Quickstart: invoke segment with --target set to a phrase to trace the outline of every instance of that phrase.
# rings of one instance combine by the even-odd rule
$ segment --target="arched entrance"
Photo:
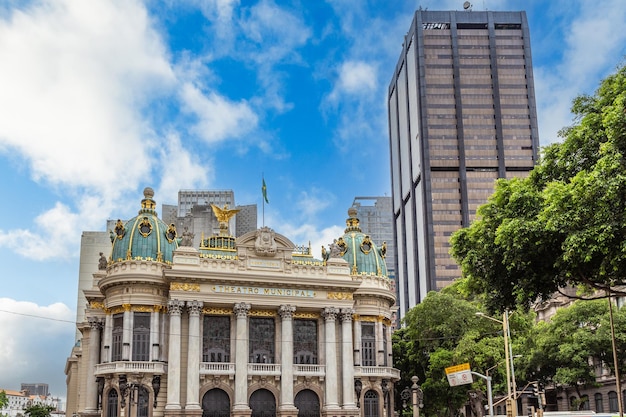
[[[116,389],[111,389],[107,395],[106,410],[106,417],[118,417],[118,393]]]
[[[216,388],[208,391],[204,394],[202,401],[203,417],[230,417],[230,399],[228,395],[225,391]]]
[[[311,390],[306,389],[299,392],[296,396],[294,401],[295,405],[298,409],[298,417],[320,417],[320,402],[318,397],[316,393]]]
[[[138,388],[137,396],[138,394],[137,405],[137,417],[149,417],[149,390],[143,385]]]
[[[254,392],[251,396],[249,405],[252,410],[252,414],[251,417],[276,417],[276,401],[274,395],[269,390],[261,389]]]
[[[368,390],[365,394],[363,400],[364,413],[364,417],[379,417],[379,397],[377,393],[372,390]]]

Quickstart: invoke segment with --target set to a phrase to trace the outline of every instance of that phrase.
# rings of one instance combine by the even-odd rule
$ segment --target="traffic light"
[[[539,399],[540,397],[540,389],[538,381],[533,384],[532,391],[533,389],[533,396]]]

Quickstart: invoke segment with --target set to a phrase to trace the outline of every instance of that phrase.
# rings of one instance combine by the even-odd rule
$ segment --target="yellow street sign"
[[[470,364],[468,363],[464,363],[462,364],[453,366],[445,368],[446,375],[450,374],[463,371],[469,371],[470,369]]]

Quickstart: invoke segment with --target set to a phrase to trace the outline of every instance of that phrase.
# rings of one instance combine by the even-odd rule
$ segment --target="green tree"
[[[399,394],[404,388],[411,386],[410,376],[417,375],[424,394],[424,411],[426,415],[453,416],[468,399],[468,389],[479,389],[486,393],[486,385],[483,379],[475,378],[474,384],[450,387],[445,372],[445,368],[468,362],[472,370],[484,374],[490,369],[489,375],[493,378],[494,394],[506,394],[506,376],[504,362],[504,343],[501,324],[477,316],[476,312],[483,311],[481,298],[468,295],[464,281],[460,281],[438,292],[430,292],[423,302],[412,308],[404,318],[404,327],[394,334],[394,352],[395,366],[401,370],[402,379],[396,385],[396,404],[401,405]],[[532,313],[515,313],[510,320],[514,353],[520,353],[534,320]]]
[[[48,406],[40,404],[34,404],[24,409],[25,414],[30,417],[50,417],[51,413],[56,408],[52,406]]]
[[[486,294],[486,304],[490,311],[514,309],[517,304],[527,307],[539,299],[545,300],[567,285],[625,295],[615,287],[625,284],[626,256],[626,143],[626,67],[621,67],[616,73],[606,78],[593,96],[581,96],[574,100],[572,110],[576,117],[576,124],[560,131],[563,141],[543,148],[541,160],[527,178],[500,179],[496,182],[495,191],[486,204],[479,208],[477,219],[468,227],[457,231],[451,238],[451,253],[459,263],[472,291]]]
[[[8,404],[9,402],[9,400],[6,394],[6,391],[2,390],[1,392],[0,390],[0,410],[4,409]],[[4,417],[5,415],[6,414],[0,413],[0,417]]]

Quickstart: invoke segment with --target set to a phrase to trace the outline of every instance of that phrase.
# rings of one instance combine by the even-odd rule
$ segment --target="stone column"
[[[168,303],[168,311],[170,315],[169,343],[168,362],[167,397],[166,410],[181,410],[180,399],[180,385],[181,335],[181,312],[185,302],[178,300],[170,300]]]
[[[326,371],[325,380],[325,409],[339,409],[338,400],[338,375],[336,351],[336,345],[337,341],[336,337],[335,324],[336,317],[338,313],[338,309],[333,307],[327,307],[321,312],[325,320],[325,344],[326,362],[325,367]]]
[[[102,350],[101,363],[106,363],[111,362],[111,350],[112,328],[112,314],[107,312],[105,317],[105,321],[103,335],[103,345]]]
[[[361,354],[362,339],[361,324],[357,317],[355,321],[353,326],[354,330],[354,362],[355,366],[361,366],[362,361]]]
[[[236,316],[236,349],[235,378],[235,392],[234,405],[233,409],[236,411],[246,411],[250,410],[247,399],[247,375],[248,353],[248,315],[251,305],[247,303],[238,303],[234,305],[234,312]]]
[[[200,346],[200,321],[199,319],[203,304],[201,301],[187,301],[187,307],[189,318],[188,353],[187,374],[187,397],[185,410],[201,410],[199,398],[199,386]]]
[[[281,348],[281,367],[282,371],[281,380],[281,387],[279,413],[282,416],[297,416],[298,411],[294,404],[293,385],[293,322],[292,317],[297,307],[289,305],[281,305],[278,312],[282,319],[281,326],[282,337]]]
[[[376,366],[383,366],[385,358],[384,357],[384,345],[383,330],[383,326],[382,317],[379,316],[376,325],[375,338],[376,336],[376,346],[377,350],[376,355]]]
[[[151,350],[151,356],[150,354],[151,361],[160,361],[160,353],[159,336],[160,338],[159,326],[161,310],[160,306],[155,306],[154,310],[151,314],[150,329],[150,341],[152,349]]]
[[[96,379],[94,375],[96,367],[99,362],[99,355],[101,346],[100,339],[101,341],[100,332],[102,328],[102,323],[100,319],[91,316],[88,320],[90,326],[89,339],[89,349],[88,376],[86,383],[86,413],[96,413],[98,405],[98,395]]]
[[[126,361],[130,361],[130,348],[132,336],[131,308],[131,304],[124,304],[123,306],[124,310],[123,315],[123,329],[122,352],[122,360]]]
[[[350,308],[345,308],[341,310],[342,330],[342,374],[343,378],[342,382],[343,404],[344,408],[354,409],[356,406],[354,399],[354,374],[353,351],[352,328],[352,317],[354,310]]]

